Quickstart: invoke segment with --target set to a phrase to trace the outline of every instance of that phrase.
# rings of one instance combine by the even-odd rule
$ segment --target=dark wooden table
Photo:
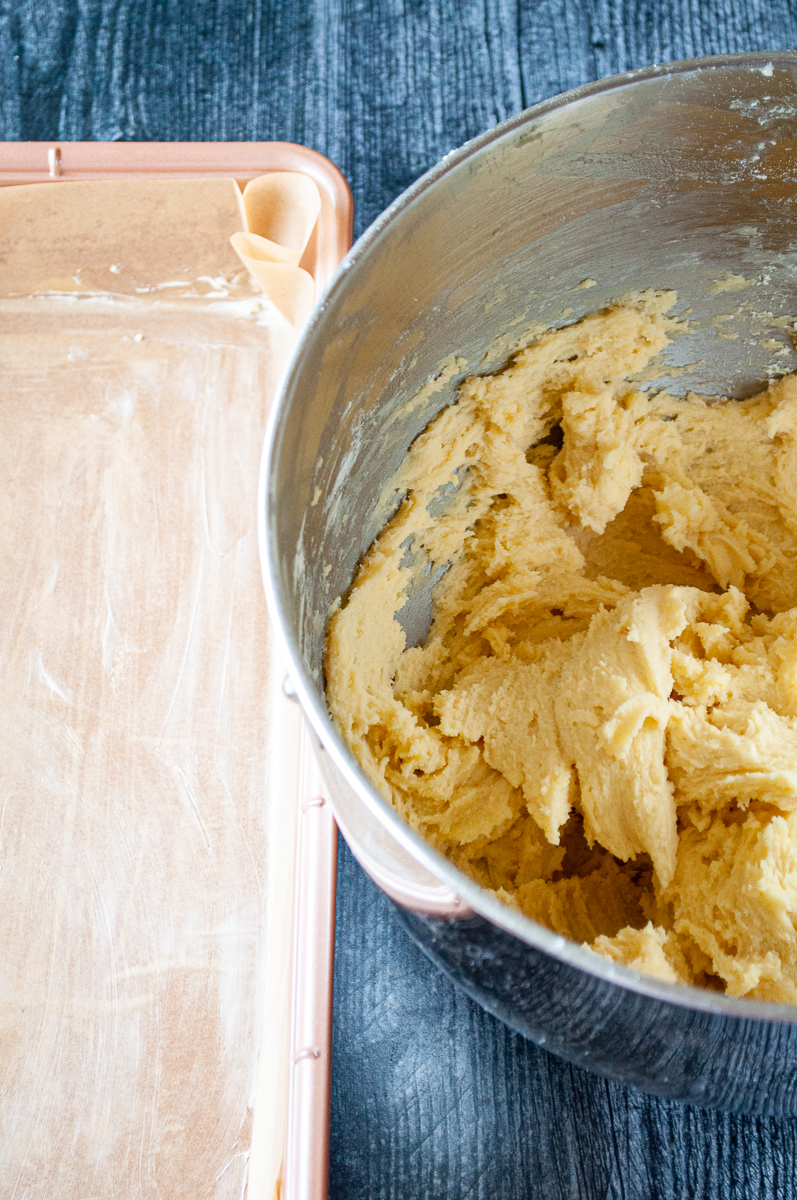
[[[4,0],[0,5],[0,139],[195,140],[291,140],[316,148],[338,164],[352,183],[360,232],[397,194],[450,149],[532,103],[586,81],[642,65],[706,54],[797,47],[797,0],[282,0]],[[331,1181],[333,1200],[641,1200],[797,1197],[797,1121],[740,1117],[671,1105],[607,1083],[551,1057],[505,1029],[453,989],[394,924],[385,903],[342,846],[339,875]]]

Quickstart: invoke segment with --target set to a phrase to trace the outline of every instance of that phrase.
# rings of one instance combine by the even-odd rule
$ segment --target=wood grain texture
[[[339,855],[338,924],[332,1142],[332,1197],[339,1200],[406,1200],[410,1197],[465,1197],[492,1200],[711,1200],[718,1198],[783,1200],[794,1196],[797,1158],[797,1121],[735,1116],[666,1102],[608,1082],[557,1059],[514,1034],[457,991],[390,920],[387,902],[361,873],[344,848]]]
[[[336,161],[353,185],[359,232],[407,185],[449,150],[521,108],[568,88],[627,68],[703,54],[797,46],[797,6],[793,0],[299,0],[195,0],[6,0],[0,8],[0,136],[9,139],[286,139],[310,145]],[[342,847],[339,871],[331,1195],[336,1200],[479,1197],[488,1200],[613,1200],[793,1197],[797,1191],[797,1123],[705,1112],[647,1098],[569,1067],[510,1033],[458,994],[393,924],[386,904]]]
[[[346,173],[355,194],[359,232],[403,189],[445,153],[523,107],[583,82],[638,66],[704,54],[787,48],[797,44],[797,9],[792,0],[301,0],[197,0],[192,5],[170,0],[6,0],[0,8],[0,136],[6,139],[127,140],[289,140],[311,146],[332,159]]]

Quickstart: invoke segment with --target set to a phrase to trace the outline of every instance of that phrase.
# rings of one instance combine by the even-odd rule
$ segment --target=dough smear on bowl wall
[[[497,374],[465,379],[456,397],[414,441],[399,475],[404,500],[361,563],[351,589],[329,620],[325,661],[329,710],[366,775],[407,821],[483,887],[547,927],[611,959],[671,982],[690,983],[756,999],[797,1003],[797,378],[788,375],[746,401],[645,391],[634,381],[677,333],[673,292],[635,293],[569,327],[544,333]],[[419,645],[406,637],[401,612],[433,580],[431,626]]]

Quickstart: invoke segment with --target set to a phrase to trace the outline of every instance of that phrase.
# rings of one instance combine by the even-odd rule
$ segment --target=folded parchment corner
[[[250,180],[242,193],[248,229],[233,233],[229,241],[251,277],[294,328],[299,329],[308,317],[316,298],[315,280],[299,264],[315,227],[321,208],[321,198],[316,183],[303,174],[292,172],[275,172]]]

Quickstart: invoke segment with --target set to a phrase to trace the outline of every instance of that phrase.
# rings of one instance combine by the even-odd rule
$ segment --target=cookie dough
[[[632,381],[671,340],[674,294],[649,291],[537,339],[498,374],[465,379],[454,402],[413,443],[401,472],[402,503],[359,567],[352,589],[330,618],[325,658],[330,711],[367,776],[415,828],[480,884],[541,923],[611,959],[667,980],[716,988],[733,995],[797,1003],[797,378],[787,376],[745,401],[640,391]],[[400,610],[432,576],[432,624],[423,645],[407,645]]]

